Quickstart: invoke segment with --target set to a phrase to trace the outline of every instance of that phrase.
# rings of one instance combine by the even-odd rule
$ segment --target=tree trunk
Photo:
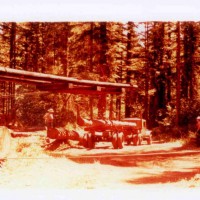
[[[90,47],[89,52],[90,50],[89,59],[89,66],[90,72],[93,72],[93,33],[94,35],[93,31],[94,27],[94,22],[91,22],[90,25]]]
[[[107,116],[105,116],[106,110],[106,102],[107,104],[106,99],[106,95],[103,95],[103,94],[99,96],[98,107],[98,118],[103,119]]]
[[[110,75],[110,71],[108,66],[107,65],[107,58],[106,54],[108,49],[107,38],[107,28],[106,22],[102,22],[100,25],[100,36],[101,44],[100,61],[100,74],[101,80],[106,81]],[[98,115],[100,118],[105,117],[106,99],[106,95],[100,95],[99,101],[98,104]]]
[[[180,87],[181,82],[180,77],[181,79],[180,73],[181,75],[180,68],[180,22],[177,22],[177,61],[176,66],[177,74],[177,78],[176,93],[176,123],[177,127],[179,125],[180,109],[180,93],[181,85]]]
[[[144,106],[145,110],[144,113],[144,117],[147,121],[149,118],[149,91],[148,93],[149,89],[149,55],[148,51],[149,45],[149,43],[148,39],[149,41],[148,26],[148,22],[146,22],[145,25],[145,52],[146,56],[145,54],[146,59],[145,72],[145,95]]]
[[[133,25],[132,22],[128,22],[128,26],[127,43],[126,50],[127,54],[126,61],[126,66],[129,67],[130,67],[131,61],[130,63],[131,55],[131,29],[133,29]],[[125,116],[126,118],[130,117],[131,113],[131,105],[130,107],[131,97],[129,91],[127,94],[126,92],[125,103]],[[126,82],[129,83],[130,83],[131,79],[131,72],[127,67],[126,78]]]
[[[10,36],[10,68],[15,68],[16,64],[16,23],[14,22],[13,21],[11,25]],[[14,108],[15,100],[15,83],[11,82],[9,82],[8,91],[9,89],[8,95],[9,93],[8,98],[7,111],[10,116],[10,119],[14,119],[15,117],[15,112]]]
[[[25,57],[23,69],[26,70],[28,70],[28,34],[29,33],[25,32],[25,46],[24,44],[25,48],[24,46]]]
[[[61,42],[62,43],[63,43],[62,55],[61,59],[63,68],[63,72],[64,76],[68,76],[68,59],[69,55],[68,57],[69,51],[69,25],[67,21],[65,24],[65,25],[62,36],[63,36]]]
[[[110,70],[108,65],[107,67],[107,57],[106,55],[108,50],[107,31],[107,22],[102,22],[100,25],[100,38],[101,44],[100,61],[100,74],[101,78],[106,80],[110,75]]]
[[[194,30],[194,25],[191,23],[193,22],[185,22],[184,25],[184,66],[183,70],[182,87],[182,96],[186,98],[187,99],[193,99],[193,77],[193,60],[195,49],[196,38]]]

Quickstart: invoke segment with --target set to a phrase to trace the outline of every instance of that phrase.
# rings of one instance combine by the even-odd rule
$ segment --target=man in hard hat
[[[44,118],[45,128],[47,131],[47,136],[45,142],[44,146],[43,144],[42,147],[45,147],[50,144],[50,139],[48,135],[49,129],[53,128],[54,126],[54,111],[51,107],[50,109],[48,109],[43,118]]]
[[[49,128],[53,128],[54,126],[54,111],[51,107],[50,110],[49,108],[47,112],[44,116],[44,120],[47,130]]]

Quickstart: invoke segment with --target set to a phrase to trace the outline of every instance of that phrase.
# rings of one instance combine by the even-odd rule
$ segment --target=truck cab
[[[145,119],[137,118],[125,118],[121,121],[135,123],[136,125],[132,130],[132,132],[129,132],[125,133],[125,140],[129,145],[132,141],[134,145],[141,145],[142,142],[145,141],[150,145],[152,142],[152,135],[151,131],[147,129],[146,122],[146,120]]]

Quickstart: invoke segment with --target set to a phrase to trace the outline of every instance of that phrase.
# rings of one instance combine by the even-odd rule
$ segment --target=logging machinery
[[[146,121],[145,119],[137,118],[125,118],[121,121],[126,122],[135,123],[136,125],[133,130],[132,133],[126,134],[126,139],[125,139],[128,145],[132,142],[135,145],[141,145],[143,141],[146,141],[149,146],[152,142],[152,131],[147,129],[146,125]]]
[[[151,144],[151,131],[146,130],[146,121],[143,119],[130,118],[120,119],[120,107],[119,105],[117,110],[118,115],[117,120],[112,120],[113,103],[111,97],[110,110],[110,120],[98,119],[87,120],[79,117],[79,122],[81,122],[84,127],[84,133],[85,134],[81,135],[75,131],[70,132],[62,128],[51,128],[47,130],[47,136],[53,139],[70,139],[80,140],[84,147],[91,148],[95,148],[95,142],[102,141],[111,141],[115,149],[123,148],[124,140],[128,145],[132,142],[135,146],[141,144],[143,140],[147,140],[147,144]],[[35,85],[38,90],[42,91],[53,92],[61,92],[74,94],[97,95],[101,96],[109,94],[110,95],[118,95],[125,91],[129,93],[135,91],[138,87],[137,85],[120,83],[112,83],[103,81],[83,80],[71,77],[60,76],[56,75],[33,72],[23,70],[13,69],[6,67],[0,67],[0,75],[1,81],[5,81],[29,84]],[[120,104],[121,98],[118,98],[118,103]],[[92,104],[91,109],[92,111]]]
[[[138,118],[126,118],[122,120],[104,120],[100,119],[94,120],[90,120],[84,119],[79,116],[78,119],[78,123],[79,125],[84,127],[84,128],[85,133],[84,134],[80,139],[82,145],[87,148],[94,148],[96,142],[106,141],[108,142],[112,142],[113,148],[115,149],[119,149],[123,148],[125,141],[128,145],[132,143],[135,145],[141,145],[143,141],[147,141],[147,144],[151,144],[152,138],[152,136],[151,131],[146,129],[146,120]]]

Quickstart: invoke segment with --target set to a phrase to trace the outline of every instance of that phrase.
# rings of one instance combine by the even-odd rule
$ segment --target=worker
[[[51,107],[50,110],[49,108],[47,112],[44,116],[44,120],[46,128],[46,129],[51,128],[55,127],[54,126],[54,111]]]

